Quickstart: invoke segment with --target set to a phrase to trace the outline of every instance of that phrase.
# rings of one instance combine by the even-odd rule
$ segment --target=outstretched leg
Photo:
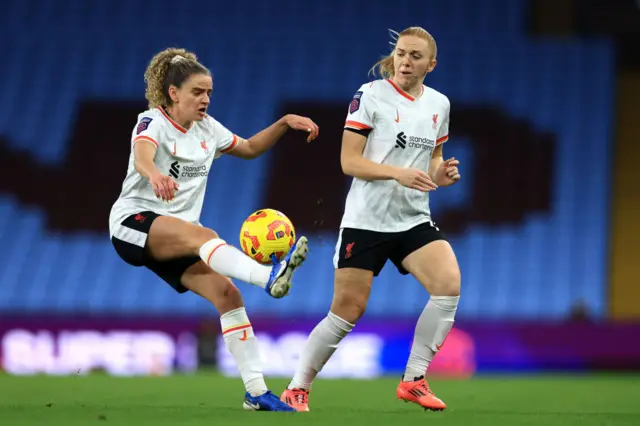
[[[285,259],[278,263],[271,266],[263,265],[250,258],[241,251],[225,242],[211,229],[195,225],[176,218],[165,216],[159,216],[153,222],[150,228],[146,247],[150,256],[157,261],[162,261],[187,256],[199,256],[208,267],[222,275],[240,280],[264,288],[272,297],[279,298],[287,295],[291,286],[293,272],[304,262],[308,250],[307,237],[300,237]]]

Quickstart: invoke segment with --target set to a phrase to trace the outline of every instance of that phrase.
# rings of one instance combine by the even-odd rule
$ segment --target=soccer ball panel
[[[295,230],[293,225],[289,218],[279,211],[272,209],[261,209],[249,215],[243,224],[240,233],[240,245],[244,253],[260,263],[267,264],[271,264],[274,256],[279,261],[283,259],[288,253],[295,242]]]

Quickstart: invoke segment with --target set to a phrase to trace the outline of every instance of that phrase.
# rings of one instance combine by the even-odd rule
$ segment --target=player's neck
[[[169,116],[170,118],[181,126],[185,129],[189,129],[191,127],[192,123],[193,122],[188,121],[181,117],[180,113],[177,109],[170,106],[166,107],[165,106],[165,111]]]
[[[418,82],[412,85],[401,85],[397,82],[394,79],[394,83],[401,89],[406,93],[410,95],[414,98],[417,99],[422,93],[422,82]]]

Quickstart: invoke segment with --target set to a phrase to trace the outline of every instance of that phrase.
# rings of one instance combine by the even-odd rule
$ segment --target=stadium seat
[[[355,90],[367,79],[367,70],[388,49],[388,30],[419,24],[429,29],[439,42],[439,65],[426,83],[448,95],[452,102],[452,137],[456,132],[455,103],[491,104],[558,136],[548,164],[557,174],[553,191],[553,211],[547,216],[529,216],[523,224],[496,229],[478,224],[452,239],[462,270],[464,291],[459,317],[563,318],[576,301],[585,301],[594,316],[604,314],[606,260],[600,248],[606,246],[608,165],[612,102],[613,52],[607,40],[529,38],[524,27],[525,0],[407,1],[402,8],[375,10],[367,0],[314,2],[304,6],[293,0],[253,3],[246,0],[223,4],[185,0],[177,7],[171,2],[144,3],[109,0],[52,2],[32,0],[8,3],[0,17],[0,31],[11,44],[2,50],[0,90],[0,133],[16,151],[29,152],[40,164],[59,165],[64,161],[78,102],[83,99],[142,99],[144,91],[143,73],[150,56],[167,46],[180,45],[196,51],[215,74],[211,115],[247,138],[274,120],[278,104],[291,99],[339,100],[347,103]],[[0,310],[7,311],[208,313],[212,308],[192,294],[180,297],[148,271],[127,266],[114,253],[107,236],[52,234],[46,230],[46,213],[20,203],[10,194],[0,194],[0,245],[13,248],[0,258]],[[262,207],[260,182],[269,161],[267,156],[249,163],[230,158],[214,163],[202,223],[210,224],[229,242],[236,243],[241,222],[251,212]],[[292,296],[279,301],[270,300],[262,291],[238,282],[252,315],[324,315],[331,301],[335,236],[311,236],[311,258],[299,274]],[[411,278],[398,276],[390,263],[374,285],[367,316],[415,316],[429,297]],[[193,10],[208,20],[193,26]],[[445,150],[458,143],[453,136]]]

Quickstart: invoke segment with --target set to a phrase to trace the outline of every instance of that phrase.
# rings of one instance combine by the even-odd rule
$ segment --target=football
[[[249,215],[243,224],[240,233],[240,245],[245,254],[262,264],[271,264],[275,261],[280,261],[286,256],[295,242],[295,230],[293,225],[289,218],[279,211],[272,209],[261,209]]]

